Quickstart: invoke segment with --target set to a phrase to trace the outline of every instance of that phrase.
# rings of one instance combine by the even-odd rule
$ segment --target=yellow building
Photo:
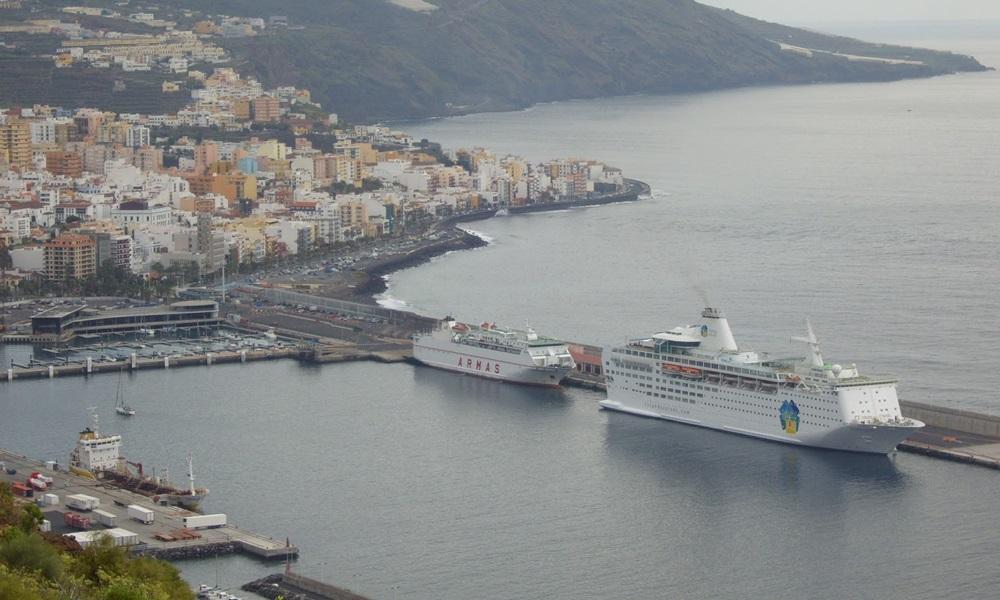
[[[359,160],[366,165],[375,165],[378,161],[378,151],[374,149],[370,143],[361,142],[343,143],[338,142],[334,148],[334,153],[338,155],[345,156],[351,159]]]
[[[287,145],[275,139],[270,139],[261,143],[256,149],[256,156],[275,160],[285,160],[289,150]]]
[[[10,167],[21,170],[32,166],[32,151],[30,126],[26,121],[15,120],[5,125],[0,125],[0,161],[6,162]]]

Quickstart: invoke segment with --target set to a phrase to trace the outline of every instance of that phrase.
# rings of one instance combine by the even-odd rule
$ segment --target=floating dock
[[[266,560],[281,560],[298,557],[298,549],[289,543],[230,525],[209,529],[190,530],[185,528],[183,518],[197,514],[179,507],[155,505],[148,497],[115,487],[108,483],[75,475],[62,470],[50,470],[42,463],[0,449],[0,459],[5,468],[0,474],[0,482],[24,481],[31,472],[37,471],[54,479],[48,490],[36,494],[50,493],[59,495],[60,505],[40,507],[52,525],[53,532],[64,533],[77,530],[67,528],[63,523],[63,513],[72,512],[65,505],[65,496],[73,494],[83,494],[99,498],[99,509],[117,515],[117,526],[138,534],[138,543],[130,547],[132,553],[153,556],[169,560],[200,558],[240,552]],[[136,505],[154,511],[153,523],[146,524],[129,517],[125,508],[130,505]],[[91,530],[102,530],[104,526],[94,523]],[[12,476],[6,471],[12,468],[18,472]],[[90,513],[80,512],[86,518]]]

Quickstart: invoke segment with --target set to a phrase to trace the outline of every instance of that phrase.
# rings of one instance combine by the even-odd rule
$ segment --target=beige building
[[[94,274],[96,270],[96,243],[92,238],[77,234],[64,234],[44,245],[44,255],[45,275],[47,279],[57,281],[69,279],[82,279]]]

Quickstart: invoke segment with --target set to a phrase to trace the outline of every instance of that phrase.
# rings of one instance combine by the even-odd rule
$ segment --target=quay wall
[[[899,401],[903,416],[919,420],[930,426],[967,433],[1000,438],[1000,416],[994,416],[956,408],[929,405],[908,401]]]

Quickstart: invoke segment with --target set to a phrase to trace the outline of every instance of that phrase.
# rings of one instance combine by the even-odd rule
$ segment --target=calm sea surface
[[[106,430],[124,434],[128,456],[181,473],[187,452],[194,453],[200,483],[213,490],[204,510],[228,513],[237,524],[291,539],[303,549],[297,570],[381,598],[981,598],[994,596],[1000,585],[997,569],[1000,480],[996,472],[904,454],[886,458],[793,448],[686,426],[597,411],[597,393],[523,389],[402,365],[333,365],[315,369],[287,362],[138,373],[128,380],[128,399],[140,414],[127,422],[113,416],[115,377],[35,381],[0,387],[0,446],[43,459],[65,460],[89,406],[100,406]],[[448,256],[393,276],[388,298],[428,314],[520,324],[575,340],[606,343],[696,320],[706,298],[727,310],[739,342],[762,350],[801,351],[787,341],[810,315],[829,358],[900,376],[902,397],[1000,413],[1000,75],[989,73],[886,84],[752,89],[694,96],[621,98],[540,106],[524,112],[481,115],[410,125],[409,131],[455,148],[477,144],[538,159],[560,156],[598,157],[653,185],[654,197],[637,203],[493,220],[470,225],[494,240],[487,248]],[[237,585],[277,568],[238,556],[181,564],[190,582]],[[941,42],[1000,66],[1000,43]]]

